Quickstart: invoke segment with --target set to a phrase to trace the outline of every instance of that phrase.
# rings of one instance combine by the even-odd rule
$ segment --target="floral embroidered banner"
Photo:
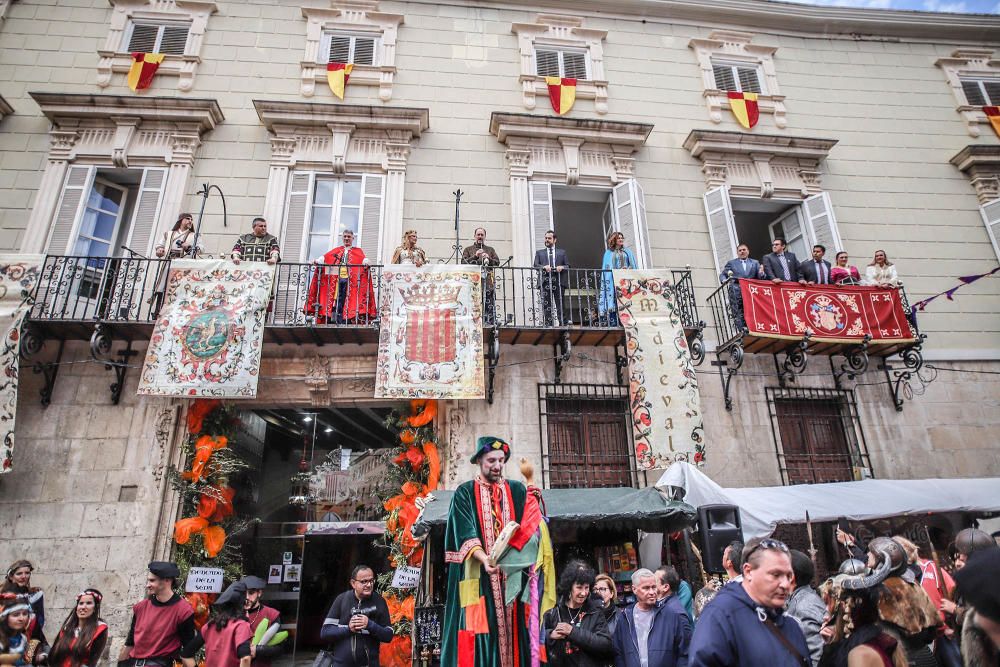
[[[176,260],[171,263],[164,302],[154,327],[139,384],[138,393],[144,395],[232,398],[252,398],[256,396],[266,311],[274,275],[274,267],[260,262],[249,262],[238,265],[225,260]]]
[[[745,279],[740,281],[746,322],[751,334],[764,337],[800,339],[808,332],[812,340],[820,342],[860,342],[867,333],[872,337],[872,343],[887,343],[910,342],[916,338],[904,313],[899,290],[865,286],[812,285],[806,286],[796,283],[779,283]]]
[[[0,326],[4,332],[0,361],[2,368],[0,379],[0,431],[3,437],[0,447],[0,474],[8,472],[12,469],[18,387],[21,328],[24,318],[31,305],[31,297],[37,283],[44,256],[38,255],[0,255]]]
[[[673,283],[668,274],[645,270],[613,270],[617,296],[619,318],[625,330],[629,375],[630,410],[637,461],[640,469],[666,468],[675,461],[702,464],[705,456],[703,422],[697,378],[693,367]]]
[[[485,398],[481,286],[481,267],[475,266],[425,265],[421,267],[406,265],[386,266],[382,273],[381,325],[376,373],[375,398],[481,399]]]

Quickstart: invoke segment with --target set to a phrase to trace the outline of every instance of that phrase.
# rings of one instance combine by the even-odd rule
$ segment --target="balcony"
[[[896,409],[901,412],[906,384],[923,366],[921,347],[927,336],[919,332],[915,315],[902,284],[896,288],[905,321],[899,336],[881,341],[866,324],[862,330],[838,339],[825,338],[807,327],[800,336],[778,336],[751,330],[745,319],[744,301],[738,280],[729,278],[706,299],[712,312],[717,339],[716,360],[710,363],[719,369],[727,411],[732,409],[731,383],[743,364],[746,354],[769,354],[773,356],[775,372],[781,387],[785,387],[805,371],[810,357],[827,357],[836,389],[844,389],[847,381],[855,379],[867,371],[870,358],[878,358],[878,370],[883,371]],[[812,285],[808,289],[832,293],[845,291],[840,286]],[[890,359],[899,356],[898,362]]]

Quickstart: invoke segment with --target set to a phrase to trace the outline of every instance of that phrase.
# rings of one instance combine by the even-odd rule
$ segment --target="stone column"
[[[403,210],[406,167],[410,150],[410,140],[413,134],[408,131],[389,130],[389,140],[385,143],[386,157],[385,167],[387,172],[385,186],[383,231],[382,229],[381,263],[389,263],[396,241],[402,237],[403,227]]]
[[[534,251],[532,244],[530,221],[530,197],[528,179],[530,171],[529,167],[531,153],[526,147],[516,146],[508,146],[505,156],[507,161],[511,188],[512,248],[514,257],[513,264],[517,266],[531,266]]]
[[[167,226],[173,223],[181,212],[184,205],[184,197],[187,189],[194,160],[194,153],[201,142],[197,131],[192,133],[180,132],[173,133],[170,137],[171,148],[168,162],[169,166],[159,214],[151,238],[158,239]]]
[[[43,253],[55,211],[59,201],[73,149],[79,137],[77,131],[66,131],[52,130],[50,134],[51,147],[48,160],[38,187],[35,201],[21,242],[21,253]]]
[[[271,139],[271,145],[272,157],[263,210],[261,214],[268,222],[268,230],[280,240],[284,218],[284,208],[287,194],[289,174],[293,156],[297,143],[296,138],[279,137]]]

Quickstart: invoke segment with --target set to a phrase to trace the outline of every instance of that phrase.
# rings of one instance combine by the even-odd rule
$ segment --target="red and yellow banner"
[[[577,79],[573,78],[545,77],[553,110],[560,115],[567,113],[572,107],[575,102]]]
[[[1000,136],[1000,107],[996,106],[984,106],[983,110],[990,122],[995,132]]]
[[[737,92],[731,91],[727,93],[731,110],[742,127],[750,129],[756,125],[759,119],[758,94],[747,92]]]
[[[348,82],[354,66],[353,64],[337,63],[329,63],[327,67],[327,79],[331,90],[339,99],[344,100],[345,87]]]
[[[128,73],[127,80],[130,89],[133,91],[145,89],[149,87],[160,63],[164,60],[164,54],[158,54],[135,52],[131,54],[134,62],[133,62]]]
[[[915,337],[905,316],[899,290],[864,286],[837,286],[825,285],[805,286],[795,283],[775,283],[768,281],[741,279],[740,286],[743,298],[745,319],[751,335],[775,338],[802,339],[808,332],[814,342],[859,342],[869,333],[873,343],[896,343],[914,341]]]

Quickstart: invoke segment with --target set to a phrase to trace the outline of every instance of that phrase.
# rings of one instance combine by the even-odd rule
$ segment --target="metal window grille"
[[[543,481],[546,488],[586,488],[636,486],[637,472],[631,442],[631,432],[628,421],[628,389],[617,385],[563,384],[538,384],[540,436],[542,447]]]
[[[850,481],[872,476],[871,464],[853,390],[841,390],[810,388],[788,388],[766,387],[766,395],[776,452],[784,484]]]

